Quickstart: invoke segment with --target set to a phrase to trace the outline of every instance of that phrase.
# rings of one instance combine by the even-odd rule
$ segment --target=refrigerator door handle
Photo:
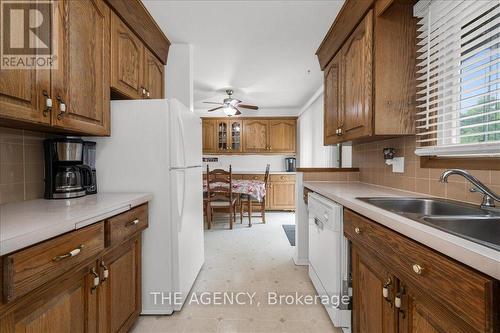
[[[170,167],[169,170],[173,170],[188,169],[202,167],[202,165],[192,165],[188,166],[184,166]]]

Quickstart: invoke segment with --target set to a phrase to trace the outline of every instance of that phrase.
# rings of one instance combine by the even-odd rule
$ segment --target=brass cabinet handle
[[[42,93],[45,98],[45,107],[43,111],[43,116],[46,117],[48,116],[48,113],[52,111],[53,103],[52,98],[51,100],[50,96],[46,90],[42,90],[44,91]]]
[[[107,280],[109,276],[109,270],[107,266],[105,265],[103,261],[101,261],[101,264],[100,264],[103,269],[103,279],[102,277],[101,282],[103,282]]]
[[[93,293],[94,290],[99,286],[100,282],[100,278],[95,269],[96,268],[92,268],[91,271],[92,277],[93,275],[91,291]]]
[[[384,298],[390,305],[392,308],[392,303],[389,297],[389,288],[392,284],[392,279],[389,277],[385,283],[383,285],[382,293]]]
[[[83,243],[76,248],[67,253],[53,257],[52,260],[56,262],[66,258],[74,257],[78,255],[84,247]]]
[[[361,229],[359,227],[355,227],[354,230],[356,234],[361,234]]]
[[[136,225],[141,221],[138,219],[133,219],[135,220],[129,222],[129,224],[128,222],[126,226],[128,227]]]
[[[417,264],[414,264],[412,267],[413,271],[418,275],[422,275],[422,274],[424,270],[424,268]]]
[[[396,308],[400,309],[401,307],[401,297],[399,293],[398,294],[395,298],[395,302],[394,303]]]
[[[61,120],[65,113],[66,113],[67,109],[66,103],[64,101],[61,97],[62,96],[57,96],[57,98],[56,98],[59,103],[59,109],[60,111],[58,115],[57,114],[57,119],[60,120]]]
[[[398,311],[402,316],[404,319],[405,317],[405,312],[402,308],[401,310],[402,302],[402,297],[405,293],[404,287],[403,289],[402,287],[396,295],[394,302],[394,304]]]

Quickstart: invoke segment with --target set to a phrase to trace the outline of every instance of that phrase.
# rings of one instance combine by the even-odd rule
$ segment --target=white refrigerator
[[[132,101],[111,101],[111,137],[91,139],[97,143],[96,165],[98,192],[153,192],[153,198],[149,206],[149,228],[143,233],[142,268],[142,313],[160,315],[180,310],[204,262],[203,207],[202,182],[202,152],[201,119],[176,100],[136,100]]]

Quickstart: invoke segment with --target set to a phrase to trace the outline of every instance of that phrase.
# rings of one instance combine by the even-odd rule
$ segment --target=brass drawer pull
[[[361,234],[361,229],[359,227],[355,227],[354,230],[356,234]]]
[[[140,221],[139,219],[134,219],[134,220],[129,222],[126,226],[130,227],[131,226],[137,225]]]
[[[412,267],[413,270],[416,274],[421,275],[422,275],[424,268],[417,264],[414,264]]]
[[[81,251],[84,247],[84,245],[82,244],[76,248],[65,254],[53,257],[52,260],[56,262],[66,258],[73,257],[77,256]]]

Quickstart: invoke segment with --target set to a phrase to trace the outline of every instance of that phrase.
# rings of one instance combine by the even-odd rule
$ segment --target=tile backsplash
[[[360,170],[359,180],[363,182],[401,189],[456,200],[476,203],[480,203],[482,199],[482,195],[478,193],[470,193],[471,184],[465,181],[465,179],[459,176],[452,176],[448,179],[449,183],[445,184],[438,182],[440,176],[445,169],[423,168],[420,167],[419,158],[414,153],[416,145],[415,136],[411,136],[367,143],[357,143],[353,144],[353,167],[358,167]],[[500,193],[500,171],[476,170],[468,170],[481,181],[497,193]],[[396,157],[405,157],[405,168],[404,173],[392,173],[392,166],[384,164],[383,149],[388,147],[396,148]]]
[[[42,198],[44,193],[44,168],[43,141],[48,135],[41,133],[0,127],[0,204],[5,203]]]

